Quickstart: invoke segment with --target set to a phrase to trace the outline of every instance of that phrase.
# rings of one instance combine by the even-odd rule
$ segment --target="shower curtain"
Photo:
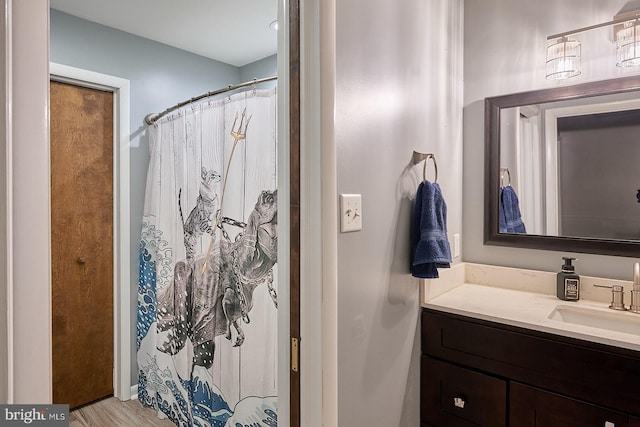
[[[194,105],[164,118],[148,128],[151,157],[147,180],[140,254],[137,327],[138,397],[143,404],[154,408],[180,426],[272,427],[277,425],[276,354],[277,268],[276,111],[276,89],[240,93],[221,100]]]

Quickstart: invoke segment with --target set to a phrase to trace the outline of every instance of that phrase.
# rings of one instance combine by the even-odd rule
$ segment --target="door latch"
[[[294,372],[298,372],[299,368],[299,343],[298,338],[292,337],[291,340],[291,370]]]

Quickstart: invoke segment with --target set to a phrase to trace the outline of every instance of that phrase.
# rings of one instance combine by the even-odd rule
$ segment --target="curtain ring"
[[[431,158],[433,162],[435,171],[435,176],[434,183],[437,183],[438,177],[438,171],[436,159],[434,155],[432,154],[427,154],[425,160],[424,158],[423,177],[423,181],[427,181],[426,175],[427,169],[427,165],[429,158]]]
[[[233,89],[233,85],[229,84],[227,87],[227,90],[229,93],[226,99],[227,99],[228,102],[232,101],[231,100],[231,92]]]

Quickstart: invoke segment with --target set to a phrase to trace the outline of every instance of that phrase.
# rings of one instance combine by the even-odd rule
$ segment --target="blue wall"
[[[277,75],[277,60],[276,55],[274,55],[246,65],[240,68],[240,81],[244,82],[252,80],[255,78],[260,78],[273,76]],[[275,81],[273,82],[268,82],[264,83],[259,87],[264,89],[277,86]]]
[[[200,56],[153,41],[72,16],[55,10],[51,10],[50,21],[50,61],[130,80],[130,153],[131,193],[130,197],[131,215],[131,281],[132,323],[131,327],[132,349],[132,384],[137,383],[137,366],[135,356],[135,326],[138,276],[138,253],[145,193],[146,177],[149,161],[149,147],[144,118],[147,114],[161,111],[179,102],[239,82],[277,74],[277,63],[275,55],[240,68]]]

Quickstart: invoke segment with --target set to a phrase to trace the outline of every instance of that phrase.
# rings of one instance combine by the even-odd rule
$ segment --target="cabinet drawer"
[[[497,427],[506,425],[507,386],[506,381],[423,356],[421,366],[421,421],[435,427],[466,426],[486,426]]]
[[[510,383],[509,402],[510,413],[509,418],[509,425],[523,427],[627,427],[629,422],[627,415],[605,408],[517,383]]]

